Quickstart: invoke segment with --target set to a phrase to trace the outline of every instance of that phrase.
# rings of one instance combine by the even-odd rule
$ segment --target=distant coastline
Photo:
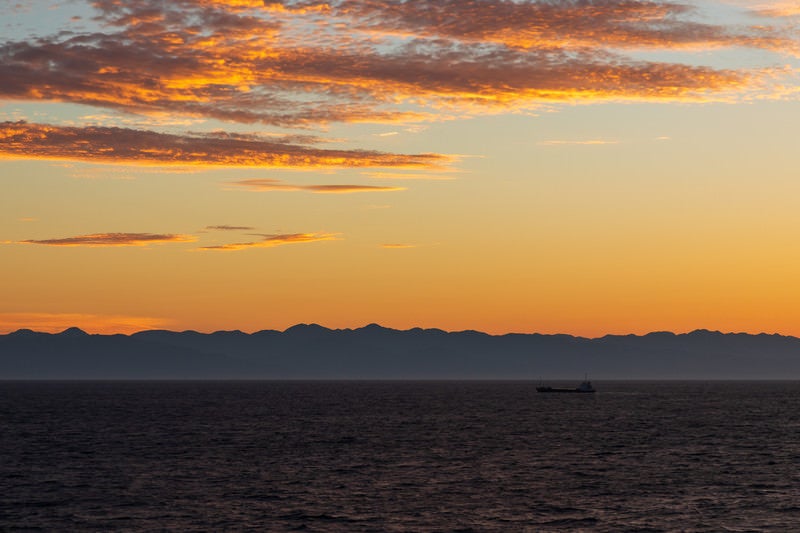
[[[568,335],[524,334],[492,335],[475,331],[447,332],[437,329],[396,330],[373,324],[358,329],[330,329],[314,324],[299,324],[284,331],[266,330],[249,334],[238,331],[197,332],[153,330],[127,335],[88,334],[75,327],[53,334],[23,329],[0,336],[0,379],[541,379],[578,379],[588,373],[594,380],[611,379],[800,379],[800,339],[784,335],[729,333],[699,330],[688,333],[655,332],[644,335],[609,335],[593,339]]]

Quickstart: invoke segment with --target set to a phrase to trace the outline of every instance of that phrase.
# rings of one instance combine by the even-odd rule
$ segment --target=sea
[[[800,382],[595,382],[596,394],[537,394],[536,383],[525,381],[399,381],[0,382],[0,531],[611,531],[800,531]]]

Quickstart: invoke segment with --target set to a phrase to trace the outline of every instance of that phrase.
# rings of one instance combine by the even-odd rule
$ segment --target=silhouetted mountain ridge
[[[593,339],[562,334],[519,334],[491,335],[476,331],[446,332],[436,328],[397,330],[374,324],[355,329],[330,329],[317,324],[298,324],[283,331],[263,330],[250,334],[238,330],[213,332],[150,330],[128,335],[96,335],[72,327],[58,334],[39,333],[25,328],[0,337],[0,379],[541,379],[579,379],[587,372],[593,379],[800,379],[800,339],[783,335],[727,333],[699,329],[688,333],[654,332],[643,335],[609,335]]]

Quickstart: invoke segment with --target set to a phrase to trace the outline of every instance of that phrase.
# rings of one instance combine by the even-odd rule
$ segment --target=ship
[[[587,378],[578,387],[572,388],[562,388],[547,386],[539,386],[536,388],[537,392],[550,393],[594,393],[595,390],[591,383]]]

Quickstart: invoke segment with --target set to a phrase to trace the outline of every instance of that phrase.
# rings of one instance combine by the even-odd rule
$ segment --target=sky
[[[92,333],[130,333],[145,329],[257,331],[313,322],[332,328],[354,328],[373,323],[400,329],[422,327],[458,331],[565,333],[589,337],[698,329],[800,335],[800,129],[800,2],[781,0],[405,0],[71,0],[53,1],[0,2],[0,334],[22,328],[55,332],[74,325]]]

